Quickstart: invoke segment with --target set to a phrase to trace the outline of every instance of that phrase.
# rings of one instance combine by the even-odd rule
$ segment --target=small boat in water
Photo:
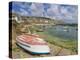
[[[67,32],[69,31],[65,29],[63,31]]]
[[[17,36],[16,40],[18,45],[28,51],[33,54],[45,54],[50,53],[50,50],[46,41],[45,41],[37,35],[25,34],[27,35],[23,35]]]

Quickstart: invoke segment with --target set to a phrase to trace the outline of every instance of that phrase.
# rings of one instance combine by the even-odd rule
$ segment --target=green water
[[[66,40],[66,39],[69,40],[77,40],[77,38],[78,32],[77,34],[78,30],[77,32],[76,27],[66,26],[54,26],[49,28],[45,31],[49,33],[47,34],[51,34],[50,35],[62,38]]]

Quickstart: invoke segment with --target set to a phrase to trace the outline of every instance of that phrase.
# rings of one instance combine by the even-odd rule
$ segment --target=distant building
[[[22,16],[18,14],[14,13],[10,13],[9,17],[10,15],[9,19],[12,20],[14,20],[18,23],[31,24],[33,23],[38,24],[54,24],[52,25],[57,24],[62,24],[64,22],[56,20],[50,18],[40,17],[28,16]]]
[[[18,14],[14,13],[9,13],[9,20],[15,21],[14,20],[18,23],[21,23],[22,22],[21,18]]]

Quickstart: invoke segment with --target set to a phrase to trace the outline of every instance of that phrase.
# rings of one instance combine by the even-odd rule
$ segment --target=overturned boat
[[[17,36],[16,40],[18,45],[28,51],[33,54],[46,54],[50,53],[50,50],[46,41],[45,41],[37,35],[33,35],[27,34],[28,35],[23,35]]]

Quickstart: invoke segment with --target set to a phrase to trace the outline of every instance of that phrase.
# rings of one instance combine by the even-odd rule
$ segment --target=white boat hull
[[[17,44],[21,47],[30,52],[33,54],[45,54],[50,53],[50,50],[48,46],[46,45],[31,45],[23,42],[19,40],[17,40]]]

